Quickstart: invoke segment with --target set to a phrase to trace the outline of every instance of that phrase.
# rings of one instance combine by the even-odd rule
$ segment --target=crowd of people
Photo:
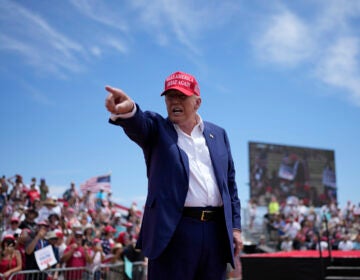
[[[127,211],[122,211],[111,199],[111,193],[106,193],[104,189],[100,189],[97,193],[93,193],[89,190],[85,193],[79,193],[74,183],[63,193],[62,197],[56,197],[50,196],[50,189],[45,179],[41,179],[38,186],[36,178],[32,178],[30,184],[25,184],[21,175],[10,177],[2,176],[0,183],[1,242],[0,263],[0,272],[7,279],[12,273],[22,270],[39,270],[39,265],[34,253],[50,245],[57,261],[51,268],[60,267],[70,268],[75,267],[86,267],[90,269],[102,263],[117,263],[125,260],[131,262],[146,262],[145,258],[139,250],[135,249],[135,245],[141,222],[141,215],[134,202]],[[82,271],[72,272],[71,279],[82,279]],[[48,279],[48,273],[43,273],[35,279]],[[55,273],[51,279],[58,279],[59,275]],[[95,277],[100,280],[100,270]]]
[[[52,267],[86,267],[90,269],[101,263],[115,263],[123,261],[126,257],[130,262],[147,261],[141,252],[135,249],[135,243],[140,229],[141,219],[141,212],[137,210],[136,203],[132,204],[127,212],[122,211],[111,201],[111,194],[102,189],[95,193],[88,191],[84,193],[79,193],[74,183],[59,197],[50,196],[50,189],[45,179],[41,179],[38,185],[36,178],[32,178],[30,184],[25,184],[21,175],[6,178],[4,175],[0,180],[0,219],[1,223],[0,272],[6,278],[16,271],[39,269],[34,252],[50,245],[58,262]],[[281,204],[274,195],[267,206],[267,212],[264,218],[265,234],[259,241],[263,244],[274,242],[277,250],[287,251],[294,250],[318,250],[320,245],[324,251],[330,246],[332,250],[360,250],[360,203],[355,204],[350,201],[342,208],[335,203],[330,203],[318,209],[308,206],[300,199],[291,196]],[[246,226],[249,230],[253,230],[257,213],[257,206],[256,199],[251,199],[248,205],[249,221]],[[81,270],[79,274],[71,277],[75,279],[82,279]],[[41,279],[45,279],[48,275],[44,273]],[[57,279],[58,275],[54,274],[52,279]],[[99,274],[96,279],[101,279]]]
[[[303,250],[318,250],[320,246],[322,250],[340,250],[345,251],[356,250],[360,250],[360,203],[356,204],[349,200],[344,207],[340,207],[336,202],[328,203],[317,209],[313,207],[306,205],[303,200],[293,196],[289,197],[284,202],[279,202],[276,196],[272,196],[263,219],[265,228],[265,233],[261,239],[275,244],[275,248],[280,251]],[[253,227],[254,219],[257,207],[255,198],[249,201],[248,210],[250,218],[249,221],[249,227]]]

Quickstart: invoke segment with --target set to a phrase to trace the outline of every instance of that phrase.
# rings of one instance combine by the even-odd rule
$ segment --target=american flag
[[[110,183],[111,179],[111,175],[109,174],[105,174],[107,175],[104,175],[92,177],[82,184],[80,186],[80,190],[84,193],[89,190],[93,193],[95,193],[99,192],[102,187],[105,193],[106,192],[110,192],[111,190],[111,185]]]

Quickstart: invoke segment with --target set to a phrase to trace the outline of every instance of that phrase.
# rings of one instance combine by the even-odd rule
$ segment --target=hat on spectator
[[[75,235],[81,235],[82,237],[83,233],[81,230],[76,230],[75,233]]]
[[[48,240],[53,239],[57,239],[58,237],[55,231],[50,231],[46,234],[45,239]]]
[[[38,212],[35,208],[31,207],[29,207],[26,211],[25,215],[26,213],[26,215],[31,214],[35,214],[35,217],[38,217]]]
[[[112,226],[108,225],[104,228],[104,232],[107,233],[115,233],[116,231]]]
[[[73,227],[71,228],[75,230],[75,231],[79,229],[80,231],[82,228],[82,224],[81,226],[80,222],[77,221],[73,223],[71,227]]]
[[[58,238],[63,238],[64,236],[63,232],[62,231],[62,230],[57,229],[53,231],[55,232],[55,233]]]
[[[111,249],[113,252],[117,250],[118,249],[122,248],[123,247],[121,243],[115,243],[113,247]]]
[[[1,243],[1,244],[3,247],[5,242],[7,245],[12,244],[14,247],[16,240],[15,242],[15,237],[13,235],[9,234],[7,235],[5,235],[2,240]]]
[[[194,76],[191,75],[183,72],[178,71],[174,73],[167,77],[165,81],[164,90],[161,95],[165,95],[169,90],[177,90],[187,96],[191,96],[193,95],[200,96],[200,90],[197,82]]]
[[[93,241],[94,244],[101,242],[102,241],[98,238],[94,238]]]
[[[41,220],[43,221],[39,221],[37,224],[37,225],[42,226],[48,227],[49,225],[47,221],[45,220]]]
[[[128,227],[132,227],[134,225],[130,222],[126,222],[122,223],[122,225],[128,228]]]
[[[2,240],[3,241],[7,240],[11,240],[15,241],[15,239],[13,235],[12,234],[8,234],[4,236]]]
[[[88,230],[86,229],[90,229],[94,230],[94,225],[89,223],[87,223],[84,228],[84,231]]]
[[[43,201],[43,205],[51,207],[53,207],[57,206],[57,203],[51,198],[45,198],[47,199]]]
[[[11,223],[15,222],[19,223],[19,218],[17,217],[12,217],[10,221]]]
[[[56,213],[51,213],[50,215],[49,213],[48,219],[49,221],[52,217],[56,217],[58,221],[59,219],[60,221],[60,218],[58,214]]]

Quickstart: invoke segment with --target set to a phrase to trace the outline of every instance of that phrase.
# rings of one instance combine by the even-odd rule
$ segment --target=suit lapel
[[[186,173],[187,177],[188,179],[189,177],[189,161],[187,156],[185,152],[177,145],[178,137],[177,133],[174,127],[174,126],[168,118],[167,117],[167,121],[169,128],[170,135],[177,148],[179,152],[181,161]]]
[[[217,146],[216,144],[218,140],[217,136],[214,131],[209,128],[209,126],[204,123],[204,132],[203,132],[209,152],[211,160],[214,169],[214,173],[219,187],[220,189],[222,185],[219,177],[221,168],[220,164],[222,163],[218,160],[214,160],[217,158],[216,155],[219,151],[218,152],[216,148]]]

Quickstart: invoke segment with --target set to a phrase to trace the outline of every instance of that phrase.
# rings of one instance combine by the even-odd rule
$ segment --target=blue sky
[[[20,172],[28,184],[33,176],[46,179],[54,195],[62,193],[73,180],[78,186],[90,177],[112,172],[113,197],[118,202],[129,206],[134,200],[142,207],[146,194],[147,183],[142,151],[124,135],[121,129],[108,124],[108,114],[104,106],[105,85],[122,88],[144,109],[166,114],[164,100],[160,96],[166,76],[178,70],[194,74],[200,85],[203,102],[199,112],[203,119],[217,123],[227,130],[236,167],[239,195],[245,206],[248,199],[248,141],[255,141],[335,150],[339,202],[343,206],[348,199],[360,203],[359,138],[360,134],[360,1],[335,0],[267,1],[152,0],[120,1],[73,0],[57,1],[16,1],[0,0],[0,21],[1,147],[0,172],[8,177]]]

